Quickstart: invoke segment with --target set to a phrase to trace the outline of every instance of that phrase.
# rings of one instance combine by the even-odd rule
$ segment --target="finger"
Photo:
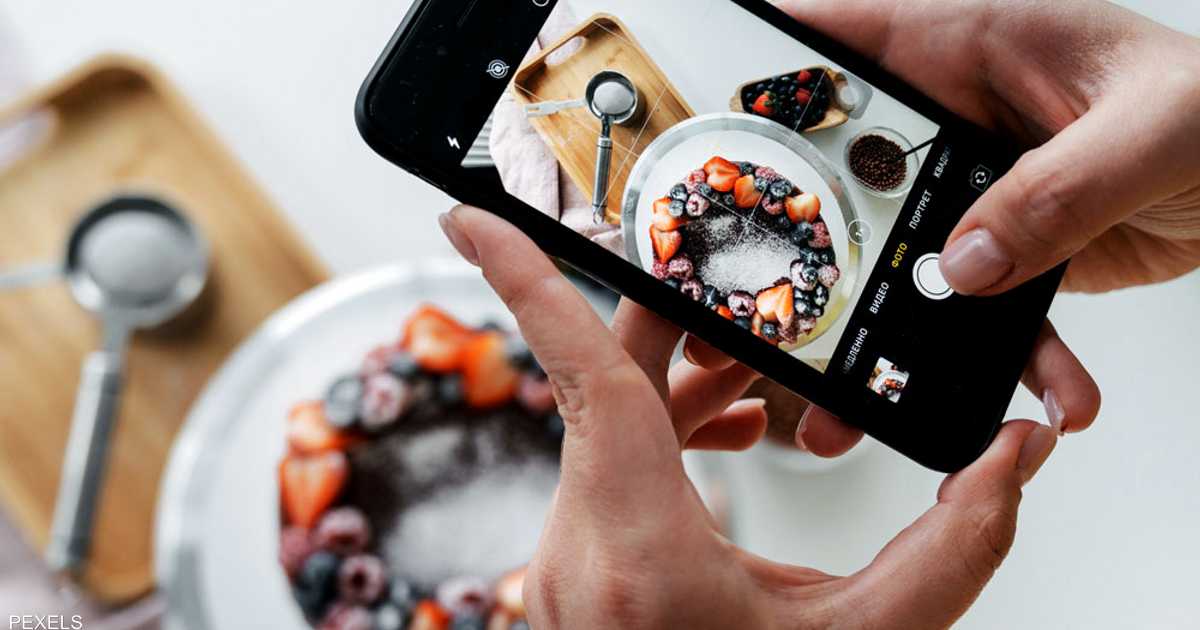
[[[1040,331],[1033,353],[1022,377],[1023,384],[1042,401],[1051,427],[1061,434],[1080,432],[1089,427],[1098,415],[1101,402],[1101,394],[1097,385],[1079,360],[1058,335],[1052,324],[1047,320]]]
[[[713,371],[680,362],[670,370],[670,409],[679,445],[686,444],[695,432],[702,426],[724,411],[727,407],[744,395],[747,389],[759,376],[756,372],[741,364],[736,364],[724,370]]]
[[[587,492],[571,494],[612,506],[612,501],[658,501],[656,480],[678,472],[679,446],[657,391],[585,299],[527,236],[501,218],[476,208],[459,206],[439,219],[448,238],[465,257],[481,266],[482,274],[516,318],[522,334],[550,378],[567,430],[564,440],[562,485],[587,488]],[[629,440],[636,440],[638,448],[630,448]]]
[[[967,295],[991,295],[1006,291],[1059,265],[1105,231],[1167,192],[1160,184],[1162,179],[1144,171],[1143,164],[1153,164],[1157,146],[1151,129],[1143,129],[1133,104],[1108,102],[1099,104],[1044,145],[1025,154],[1007,175],[998,180],[968,211],[948,239],[940,261],[941,273],[957,292]],[[1114,127],[1123,128],[1120,134],[1111,133]]]
[[[667,375],[674,352],[682,333],[679,327],[630,300],[622,297],[612,321],[612,330],[626,351],[648,376],[659,392],[661,398],[665,401],[668,395],[668,386]]]
[[[765,433],[767,425],[767,414],[765,408],[765,399],[743,399],[735,402],[722,413],[694,431],[686,443],[686,449],[698,450],[741,451],[750,448],[760,440]]]
[[[1028,421],[1007,422],[987,451],[971,466],[947,478],[939,491],[938,503],[886,546],[870,565],[849,580],[850,597],[845,600],[867,627],[888,626],[900,618],[908,628],[947,627],[965,612],[1002,562],[1013,542],[1022,486],[1033,477],[1055,446],[1057,435],[1051,428]]]
[[[820,407],[810,404],[802,417],[795,436],[796,446],[821,457],[831,458],[843,455],[860,442],[864,435],[862,431],[843,422],[834,415]]]
[[[685,341],[683,353],[686,359],[694,365],[711,370],[721,370],[732,366],[736,361],[721,351],[693,336],[689,335]]]

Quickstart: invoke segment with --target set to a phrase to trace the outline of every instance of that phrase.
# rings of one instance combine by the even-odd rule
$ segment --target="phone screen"
[[[511,83],[462,162],[463,168],[496,168],[506,191],[686,296],[752,332],[756,338],[820,372],[858,379],[861,391],[898,403],[912,375],[906,357],[862,351],[874,330],[854,315],[882,311],[891,287],[900,282],[936,301],[953,294],[939,273],[936,254],[889,244],[891,232],[917,230],[931,193],[923,180],[939,176],[938,124],[735,3],[676,0],[567,0],[558,2],[520,64],[496,58],[486,65],[489,75]],[[870,281],[874,269],[899,269],[901,260],[911,277]],[[606,158],[601,152],[602,136],[612,141]]]

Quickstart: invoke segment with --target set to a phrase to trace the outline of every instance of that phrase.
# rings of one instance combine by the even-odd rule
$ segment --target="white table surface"
[[[352,119],[352,104],[359,82],[407,9],[407,1],[359,0],[353,3],[222,0],[155,2],[148,0],[11,0],[0,7],[0,33],[15,34],[24,48],[26,77],[45,82],[100,51],[134,52],[155,62],[170,74],[332,269],[342,273],[392,261],[451,254],[433,219],[453,201],[373,155],[359,138]],[[1200,440],[1195,381],[1200,313],[1200,273],[1166,285],[1097,297],[1061,296],[1051,313],[1062,333],[1093,371],[1106,396],[1101,418],[1091,432],[1067,438],[1026,493],[1016,546],[998,576],[961,624],[965,628],[1195,628],[1200,614],[1194,567],[1200,556],[1200,474],[1193,448]],[[881,545],[930,504],[939,478],[878,447],[824,475],[797,476],[745,456],[732,459],[732,485],[744,508],[736,526],[747,547],[776,559],[806,563],[833,572],[852,572],[870,559]],[[1200,35],[1200,3],[1171,0],[1123,0],[1125,4],[1180,29]],[[1013,402],[1012,415],[1041,418],[1040,405],[1024,392]]]

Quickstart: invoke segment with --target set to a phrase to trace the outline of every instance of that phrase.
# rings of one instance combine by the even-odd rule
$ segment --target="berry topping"
[[[774,114],[775,110],[775,100],[773,95],[769,92],[762,92],[754,102],[752,108],[755,113],[765,116],[770,116]]]
[[[835,265],[823,265],[818,271],[818,280],[825,288],[832,288],[840,278],[840,269]]]
[[[815,306],[822,307],[828,303],[829,297],[829,291],[827,287],[823,286],[817,286],[814,291],[812,301]]]
[[[832,240],[827,225],[823,222],[813,223],[814,236],[809,240],[809,245],[815,249],[829,248],[832,244]]]
[[[289,412],[286,431],[288,443],[292,451],[301,454],[315,454],[345,449],[355,441],[351,435],[339,431],[327,421],[323,402],[311,401],[295,404]]]
[[[679,290],[680,286],[682,285],[682,281],[678,278],[670,277],[665,282],[665,284],[675,290]]]
[[[767,181],[769,184],[782,179],[782,176],[773,168],[766,166],[758,166],[755,171],[754,174],[756,178],[760,178]]]
[[[381,560],[375,556],[362,554],[348,557],[343,561],[339,570],[338,581],[338,591],[342,601],[358,604],[371,604],[378,600],[383,593],[387,584],[386,579],[386,568]]]
[[[348,474],[348,463],[344,454],[335,451],[317,455],[303,456],[293,455],[286,457],[281,463],[279,472],[283,507],[288,523],[307,528],[313,527],[321,516],[339,496],[345,484]]]
[[[769,187],[769,194],[775,199],[781,201],[785,199],[791,192],[793,188],[792,184],[786,180],[781,179],[771,183]]]
[[[666,280],[669,276],[669,266],[667,262],[656,260],[652,263],[651,273],[657,280]]]
[[[487,630],[485,618],[481,615],[470,614],[466,615],[455,616],[450,626],[450,630]]]
[[[735,324],[740,327],[747,330],[752,330],[752,320],[748,317],[737,317],[734,321]]]
[[[815,316],[811,316],[809,317],[805,317],[797,318],[796,322],[798,329],[798,333],[807,335],[812,332],[817,326],[817,320]]]
[[[747,291],[734,291],[728,296],[727,301],[729,307],[735,317],[742,318],[750,318],[756,311],[755,297]]]
[[[708,176],[706,182],[714,189],[723,193],[727,193],[733,190],[735,182],[742,175],[738,166],[718,156],[714,156],[705,164],[704,169]]]
[[[785,209],[785,204],[782,200],[768,197],[764,199],[762,208],[769,214],[775,216],[783,216]]]
[[[796,288],[803,291],[811,291],[816,288],[818,277],[818,269],[812,265],[805,263],[800,260],[796,260],[791,264],[790,271],[791,281]]]
[[[413,378],[419,374],[420,370],[420,366],[412,355],[404,351],[396,351],[389,358],[387,370],[393,375],[403,380],[408,380]]]
[[[702,196],[698,191],[690,195],[686,203],[686,211],[689,216],[694,218],[702,216],[706,213],[710,206],[710,201]]]
[[[395,422],[411,407],[413,400],[412,391],[408,385],[389,373],[382,373],[366,378],[359,414],[364,429],[375,431],[385,428]]]
[[[690,259],[685,254],[680,254],[671,260],[668,265],[668,272],[670,276],[684,280],[691,278],[694,274],[694,266]]]
[[[695,301],[699,301],[702,299],[703,291],[703,285],[699,280],[692,278],[683,282],[680,287],[680,291],[685,295]]]
[[[734,316],[731,309],[727,306],[721,305],[716,308],[716,311],[719,315],[728,320],[733,320]]]
[[[505,350],[506,342],[504,334],[494,332],[485,332],[475,336],[463,349],[463,372],[464,394],[467,404],[478,409],[494,407],[508,402],[515,396],[520,374],[509,361]]]
[[[708,172],[707,168],[692,171],[685,180],[685,186],[689,185],[697,188],[698,190],[699,185],[706,183],[710,173]]]
[[[471,335],[471,331],[442,311],[432,306],[422,306],[409,320],[403,336],[402,347],[411,353],[414,358],[421,367],[431,372],[444,373],[457,370],[460,365],[461,349]]]
[[[413,611],[412,618],[407,630],[447,630],[451,621],[451,614],[432,600],[423,600],[417,604]]]
[[[803,193],[786,199],[786,205],[789,218],[796,223],[803,221],[812,223],[820,216],[821,204],[819,197],[812,193]]]
[[[397,346],[393,344],[385,344],[373,348],[364,358],[359,371],[364,375],[370,375],[386,371],[388,368],[392,356],[398,352]]]
[[[345,556],[362,552],[370,542],[371,536],[370,526],[366,517],[359,509],[352,507],[342,507],[330,511],[321,518],[313,534],[313,542],[321,549]]]
[[[686,213],[686,202],[678,200],[671,200],[668,205],[668,214],[673,218],[682,218]]]
[[[702,295],[702,303],[707,307],[711,309],[716,308],[724,302],[723,297],[717,288],[711,285],[704,285]]]
[[[539,415],[547,414],[555,410],[557,405],[553,393],[553,387],[547,378],[526,373],[521,377],[517,393],[517,398],[524,408],[533,414]]]
[[[796,77],[796,81],[800,84],[808,84],[812,80],[813,76],[812,72],[808,70],[802,70],[797,73]]]
[[[449,374],[442,377],[436,384],[436,395],[439,402],[448,407],[452,407],[461,404],[464,398],[464,391],[463,380],[461,376],[456,374]]]
[[[375,609],[374,616],[374,630],[404,630],[407,622],[408,612],[399,608],[393,604],[387,603]]]
[[[737,179],[734,186],[734,195],[735,203],[738,208],[745,209],[753,208],[758,205],[761,194],[759,190],[755,187],[755,176],[747,175]]]
[[[285,572],[289,577],[294,579],[298,574],[308,558],[316,549],[308,530],[301,527],[289,526],[282,529],[280,538],[279,561]]]
[[[768,341],[774,342],[779,340],[778,334],[779,328],[776,323],[766,322],[761,326],[761,336]]]
[[[676,185],[670,190],[668,200],[672,200],[687,201],[689,194],[687,184],[681,183]],[[699,182],[688,182],[696,185]]]
[[[801,88],[795,92],[795,99],[798,104],[802,106],[808,105],[812,98],[812,93],[809,89]]]
[[[321,630],[374,630],[374,617],[366,607],[344,604],[338,604],[332,608],[317,628]]]
[[[650,229],[651,241],[658,261],[669,261],[676,253],[682,245],[683,239],[682,234],[678,231],[662,231],[652,226]]]
[[[487,612],[493,605],[493,594],[488,582],[480,578],[474,577],[458,577],[445,581],[438,587],[436,597],[438,604],[455,616],[462,615],[481,615]]]
[[[652,209],[652,223],[655,228],[664,231],[673,231],[679,229],[687,222],[680,217],[673,214],[671,209],[672,201],[667,198],[662,198],[654,202]]]
[[[750,162],[743,161],[737,163],[739,170],[740,175],[753,175],[757,167],[757,166]]]
[[[791,327],[795,313],[793,306],[793,289],[791,283],[784,283],[760,292],[756,299],[757,312],[767,321],[779,323],[783,327]]]
[[[330,552],[319,551],[310,555],[301,568],[296,578],[293,592],[305,615],[311,619],[320,618],[326,607],[332,600],[336,593],[337,577],[340,559]]]

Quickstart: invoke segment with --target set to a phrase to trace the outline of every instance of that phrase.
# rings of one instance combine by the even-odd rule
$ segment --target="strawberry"
[[[662,231],[651,225],[650,234],[652,243],[657,259],[663,262],[669,261],[678,251],[682,245],[682,234],[677,231]]]
[[[798,72],[796,78],[797,82],[801,84],[805,84],[809,83],[812,79],[812,73],[808,70],[802,70]]]
[[[287,523],[310,529],[318,522],[322,514],[331,506],[341,493],[348,477],[349,467],[346,456],[340,452],[333,451],[322,454],[306,456],[290,455],[281,462],[279,470],[282,504]]]
[[[752,105],[752,110],[759,115],[770,116],[774,114],[775,108],[775,102],[773,94],[768,91],[759,95]]]
[[[762,315],[765,321],[777,322],[780,326],[787,328],[792,325],[795,315],[793,297],[793,288],[791,282],[786,282],[771,288],[761,291],[756,298],[756,305],[758,313]]]
[[[734,188],[734,193],[735,205],[743,209],[747,209],[756,207],[763,194],[755,188],[755,176],[751,175],[745,175],[736,180]]]
[[[525,567],[511,572],[500,578],[496,586],[496,601],[499,607],[510,613],[515,617],[522,618],[526,616],[526,608],[523,601],[523,587],[526,571]]]
[[[467,404],[476,408],[489,408],[504,404],[515,397],[521,375],[508,358],[506,351],[506,338],[504,334],[496,331],[487,331],[474,336],[463,348],[463,373],[464,395]]]
[[[732,311],[728,306],[722,305],[717,307],[716,311],[720,315],[726,319],[732,321],[734,318]]]
[[[704,166],[704,171],[708,174],[707,183],[714,189],[720,192],[725,193],[732,191],[737,180],[740,175],[740,168],[735,164],[718,156],[713,156]]]
[[[432,372],[445,373],[454,371],[459,368],[462,347],[471,335],[471,331],[442,311],[432,306],[424,305],[408,320],[401,343],[402,348],[408,351],[422,368]]]
[[[788,216],[795,224],[801,221],[814,222],[820,214],[821,208],[821,203],[819,197],[812,193],[803,193],[793,197],[789,197],[786,201],[786,208]]]
[[[803,105],[807,105],[811,101],[812,93],[809,89],[801,88],[796,91],[795,98],[798,104]]]
[[[414,609],[407,630],[448,630],[452,619],[450,613],[431,600],[421,600]]]
[[[686,222],[682,217],[674,217],[670,215],[669,208],[672,200],[669,198],[663,198],[654,202],[652,213],[652,222],[655,228],[665,232],[670,232],[678,229],[683,226]]]
[[[760,310],[751,318],[751,332],[762,339],[763,336],[762,327],[766,320]]]
[[[303,455],[310,455],[343,450],[357,441],[352,435],[340,432],[329,423],[325,415],[323,401],[309,401],[296,404],[288,412],[286,433],[288,444],[293,452]]]

